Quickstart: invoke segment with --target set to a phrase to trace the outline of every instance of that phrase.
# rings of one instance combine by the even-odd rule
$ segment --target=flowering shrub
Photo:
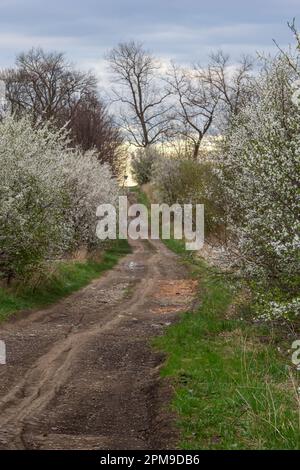
[[[300,157],[300,108],[293,103],[293,83],[297,77],[295,70],[289,66],[284,57],[281,56],[266,64],[263,72],[257,81],[256,92],[249,104],[239,113],[226,139],[223,149],[221,177],[229,203],[229,218],[231,231],[235,234],[239,252],[241,256],[243,273],[249,278],[256,279],[262,286],[267,285],[275,289],[280,289],[282,298],[279,302],[269,299],[265,312],[271,318],[280,314],[286,315],[296,305],[293,299],[296,294],[299,277],[299,179]]]
[[[95,242],[96,208],[101,202],[113,202],[119,191],[107,165],[100,165],[93,152],[83,153],[76,149],[69,148],[67,135],[64,130],[53,130],[46,124],[35,129],[28,119],[15,120],[10,117],[3,120],[0,125],[0,276],[9,279],[16,276],[23,276],[44,261],[56,257],[82,243],[90,244]]]
[[[259,317],[264,319],[295,318],[299,315],[299,301],[298,294],[300,274],[299,266],[300,228],[299,194],[300,148],[300,103],[295,84],[299,87],[300,67],[300,55],[298,51],[296,57],[281,54],[274,59],[265,60],[264,66],[253,87],[253,93],[248,102],[231,121],[231,125],[222,141],[220,151],[213,163],[193,162],[186,160],[158,159],[152,167],[152,178],[158,191],[161,201],[169,203],[205,203],[205,224],[206,233],[211,232],[229,237],[228,248],[231,252],[232,266],[239,266],[241,274],[251,283],[255,297],[254,301]]]
[[[64,170],[67,177],[65,181],[65,192],[68,196],[69,202],[69,208],[66,214],[67,225],[72,231],[72,241],[75,247],[81,244],[84,244],[91,248],[98,244],[99,240],[96,236],[96,221],[95,216],[98,205],[107,203],[116,204],[119,190],[116,179],[112,177],[112,173],[108,164],[100,164],[95,151],[88,151],[83,153],[79,150],[73,149],[70,155],[66,154],[64,161]]]
[[[257,300],[255,305],[256,309],[257,318],[261,320],[279,320],[283,319],[288,320],[299,320],[300,312],[300,297],[295,298],[290,301],[276,301],[274,300],[268,301],[264,295],[260,294]]]

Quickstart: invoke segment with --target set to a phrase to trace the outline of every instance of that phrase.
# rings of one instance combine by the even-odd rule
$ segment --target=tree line
[[[213,130],[220,131],[220,126],[224,124],[242,108],[249,96],[251,88],[253,61],[251,57],[243,57],[233,71],[229,56],[220,51],[211,55],[208,64],[205,68],[198,65],[187,68],[171,63],[164,72],[160,62],[137,41],[119,44],[106,55],[112,77],[113,85],[110,91],[111,103],[120,105],[113,116],[108,110],[107,103],[99,96],[97,79],[93,73],[76,70],[61,52],[46,52],[38,47],[17,56],[15,67],[0,72],[0,79],[5,85],[5,91],[9,112],[17,118],[30,114],[34,124],[50,121],[58,128],[67,127],[73,145],[79,145],[85,150],[96,148],[100,161],[110,163],[117,170],[122,152],[122,144],[126,141],[141,149],[165,142],[171,143],[180,140],[185,141],[193,159],[197,159],[203,137]]]
[[[112,91],[114,101],[120,104],[119,121],[120,127],[124,129],[131,142],[137,147],[146,148],[152,145],[164,142],[173,142],[179,139],[187,142],[192,157],[197,160],[203,137],[214,129],[220,131],[221,124],[225,125],[243,107],[251,92],[253,61],[251,57],[243,56],[233,72],[230,56],[221,51],[212,54],[206,67],[199,65],[187,68],[171,63],[164,71],[161,63],[138,42],[121,43],[107,54],[107,59],[116,84]]]

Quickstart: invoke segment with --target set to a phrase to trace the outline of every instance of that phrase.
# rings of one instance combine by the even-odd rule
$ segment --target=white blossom
[[[54,130],[47,124],[34,128],[27,117],[17,121],[11,116],[0,122],[0,276],[5,277],[20,276],[31,270],[41,262],[58,256],[84,243],[88,245],[95,243],[96,209],[99,204],[107,202],[115,202],[118,192],[117,185],[108,166],[99,163],[95,152],[82,152],[78,149],[71,148],[65,130]]]

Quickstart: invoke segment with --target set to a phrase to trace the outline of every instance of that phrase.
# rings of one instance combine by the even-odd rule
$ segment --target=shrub
[[[69,148],[68,138],[64,130],[52,130],[46,123],[36,129],[27,118],[16,120],[9,116],[0,123],[0,157],[1,161],[0,174],[0,276],[9,279],[26,275],[46,260],[56,257],[82,243],[88,244],[95,242],[96,206],[103,202],[112,202],[117,194],[117,186],[107,166],[98,164],[96,155],[92,152],[83,153],[79,150]]]
[[[152,175],[152,180],[158,193],[158,198],[160,202],[166,203],[170,205],[178,201],[179,194],[177,184],[179,176],[179,160],[174,159],[165,157],[166,158],[161,157],[156,160],[153,166]]]
[[[241,255],[243,273],[247,278],[255,279],[262,285],[269,285],[273,290],[281,290],[280,307],[277,311],[288,311],[293,304],[292,299],[296,294],[299,277],[299,179],[300,157],[300,109],[292,102],[293,90],[292,82],[298,77],[294,69],[287,64],[285,58],[280,57],[266,64],[257,84],[256,97],[238,115],[225,142],[221,174],[220,176],[224,186],[230,207],[230,229],[237,237],[238,248]],[[290,306],[285,310],[284,301]]]
[[[133,175],[137,183],[140,185],[150,182],[152,176],[153,166],[155,162],[159,156],[158,152],[152,147],[146,147],[148,148],[138,149],[132,157],[131,166]]]
[[[223,225],[223,208],[222,189],[217,175],[214,170],[214,165],[209,162],[202,163],[187,159],[182,160],[166,159],[161,158],[156,164],[153,171],[153,180],[158,191],[160,201],[170,204],[177,203],[183,204],[187,203],[198,204],[204,204],[205,210],[205,230],[207,234],[214,233],[219,233]]]

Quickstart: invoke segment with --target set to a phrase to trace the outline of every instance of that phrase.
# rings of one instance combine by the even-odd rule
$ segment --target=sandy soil
[[[195,287],[181,261],[160,242],[133,242],[133,253],[123,258],[115,268],[85,288],[51,307],[38,312],[24,313],[0,326],[0,338],[6,342],[8,352],[7,365],[0,367],[0,449],[167,449],[176,446],[176,434],[172,415],[169,409],[170,387],[158,376],[163,357],[150,348],[150,339],[162,333],[166,326],[178,318],[178,313],[191,307]]]

